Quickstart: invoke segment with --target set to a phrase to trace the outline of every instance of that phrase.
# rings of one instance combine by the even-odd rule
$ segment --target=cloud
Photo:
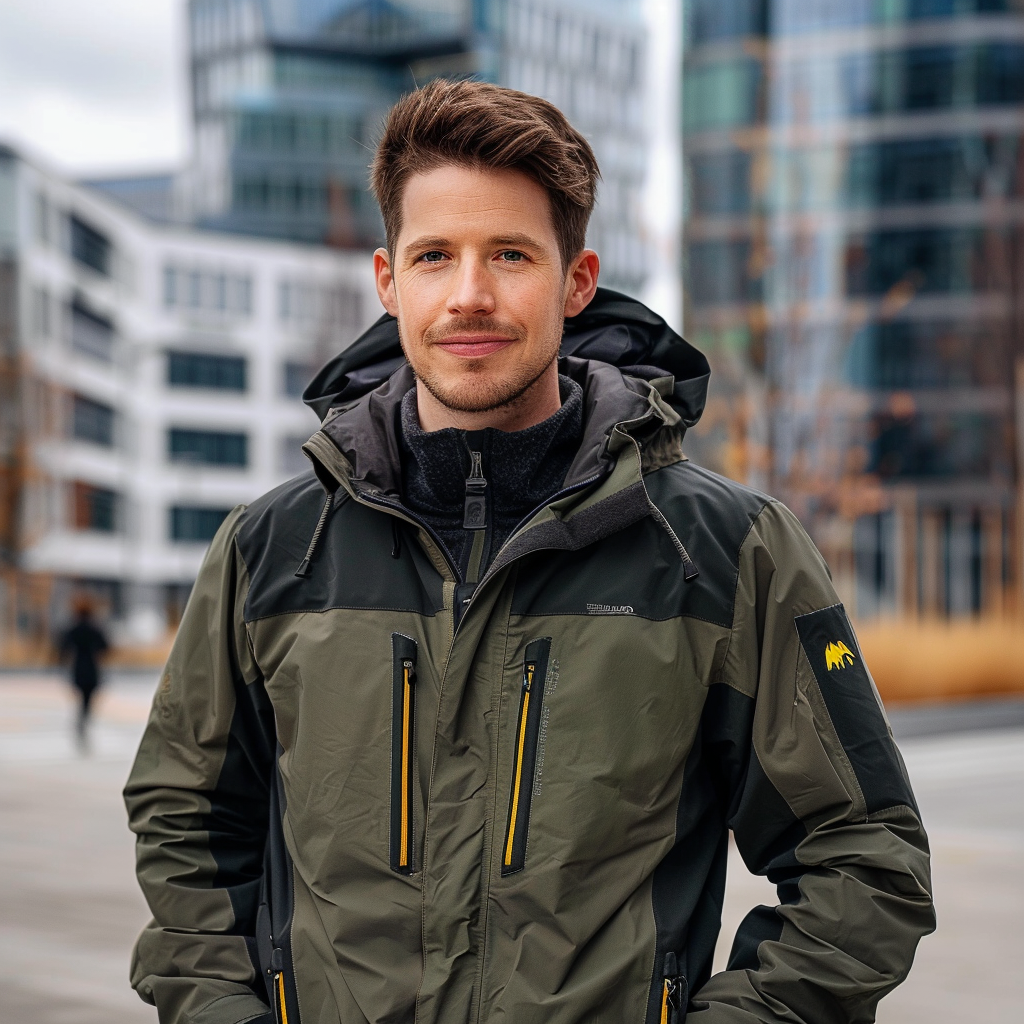
[[[176,165],[183,159],[187,134],[186,57],[184,42],[184,0],[4,0],[0,5],[0,134],[76,173]]]

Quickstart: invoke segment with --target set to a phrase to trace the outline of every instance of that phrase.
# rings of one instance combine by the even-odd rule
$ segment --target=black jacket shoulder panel
[[[656,471],[645,478],[650,498],[666,518],[697,567],[699,575],[686,586],[690,588],[687,601],[691,614],[728,628],[732,627],[740,550],[753,524],[767,505],[776,499],[686,461]]]
[[[286,482],[251,504],[241,518],[236,542],[251,579],[243,616],[247,622],[276,614],[323,611],[332,608],[409,611],[431,616],[443,608],[442,580],[404,523],[398,526],[406,541],[396,546],[392,515],[360,505],[341,491],[337,492],[314,554],[308,576],[298,578],[295,574],[306,555],[325,504],[326,493],[313,473]]]
[[[698,567],[699,576],[687,582],[683,565],[668,533],[651,515],[576,551],[539,551],[529,557],[529,571],[518,572],[512,610],[517,615],[630,615],[657,620],[685,617],[702,619],[728,629],[732,626],[740,547],[753,522],[771,498],[684,462],[648,474],[644,479],[651,499],[664,515]]]

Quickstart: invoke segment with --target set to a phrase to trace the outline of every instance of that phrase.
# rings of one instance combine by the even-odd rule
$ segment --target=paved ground
[[[77,757],[70,735],[71,705],[64,688],[53,677],[0,675],[0,983],[2,1024],[156,1024],[156,1015],[127,988],[129,948],[148,915],[132,875],[132,839],[125,828],[119,794],[148,706],[153,679],[120,677],[102,695],[90,757]],[[880,1006],[879,1024],[1017,1024],[1021,1017],[1017,979],[1024,953],[1019,924],[1024,908],[1024,734],[1019,702],[957,709],[940,708],[894,714],[894,726],[905,738],[901,743],[933,841],[939,932],[923,941],[911,979]],[[740,918],[753,904],[774,902],[771,886],[749,876],[735,857],[729,879],[722,955]]]

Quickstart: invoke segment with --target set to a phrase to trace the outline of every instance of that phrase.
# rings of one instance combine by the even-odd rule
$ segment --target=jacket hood
[[[670,393],[663,396],[688,429],[698,421],[704,408],[711,369],[705,356],[674,332],[661,317],[636,300],[600,286],[591,302],[579,316],[566,319],[560,355],[610,364],[629,376],[650,380],[671,376],[675,382]],[[400,344],[396,319],[385,313],[351,345],[324,366],[306,388],[302,399],[323,421],[331,407],[349,403],[376,389],[393,375],[405,361]]]

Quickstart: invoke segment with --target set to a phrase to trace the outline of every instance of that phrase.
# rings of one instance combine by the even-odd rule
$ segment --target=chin
[[[533,379],[526,380],[502,378],[482,379],[478,376],[467,375],[465,379],[453,382],[450,378],[442,381],[435,378],[419,377],[422,383],[438,402],[450,410],[463,413],[480,413],[515,404],[534,383]]]

